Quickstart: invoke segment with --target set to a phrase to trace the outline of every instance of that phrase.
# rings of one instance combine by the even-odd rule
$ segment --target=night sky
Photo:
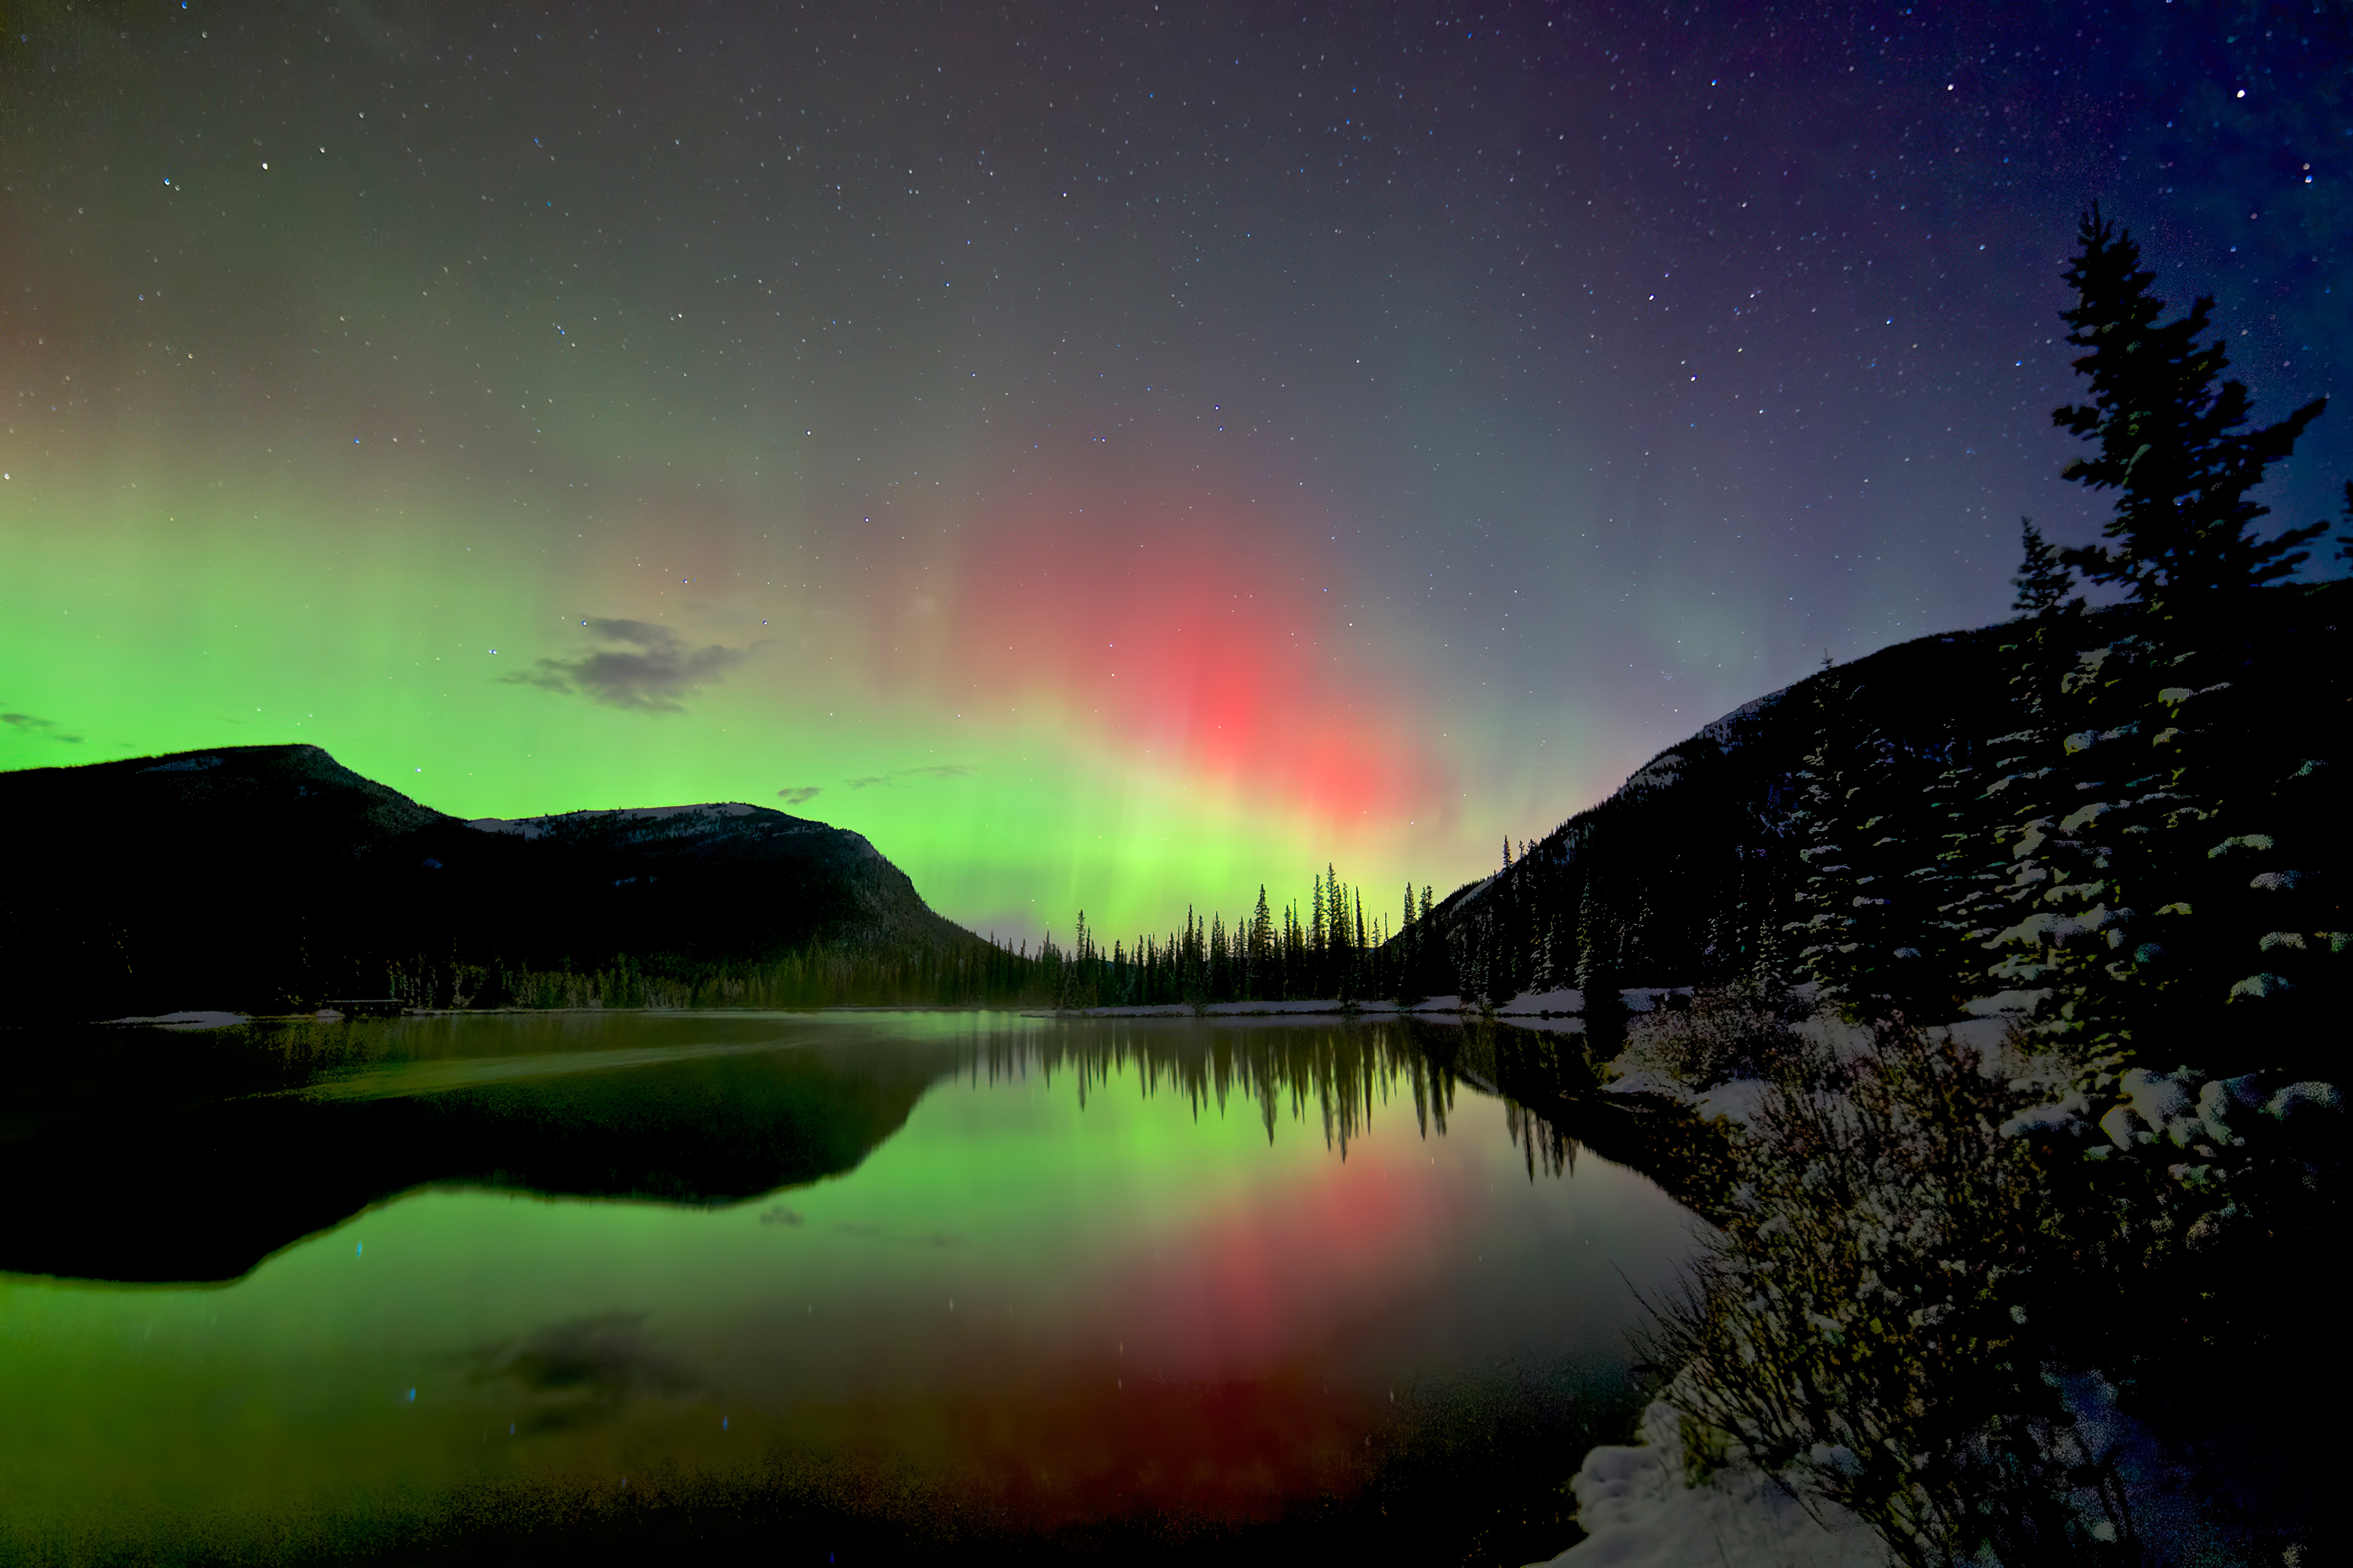
[[[1368,889],[1456,884],[1600,796],[1654,751],[1820,662],[2006,614],[2021,513],[2068,542],[2093,539],[2105,503],[2055,477],[2077,447],[2048,417],[2078,393],[2057,319],[2077,213],[2093,198],[2132,229],[2177,307],[2207,291],[2263,420],[2344,384],[2353,352],[2348,7],[2139,3],[2032,5],[1232,5],[115,3],[5,0],[0,64],[0,767],[304,740],[436,807],[470,817],[729,798],[771,805],[866,832],[947,916],[1029,939],[1082,906],[1106,937],[1303,889],[1327,859]],[[2340,403],[2265,492],[2278,526],[2332,515],[2353,416]]]

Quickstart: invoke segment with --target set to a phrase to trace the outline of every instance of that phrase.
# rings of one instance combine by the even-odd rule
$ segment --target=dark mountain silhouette
[[[975,968],[984,942],[927,908],[907,878],[860,835],[755,805],[724,804],[464,823],[350,771],[313,745],[232,748],[0,774],[0,810],[17,828],[17,844],[0,899],[0,954],[19,985],[19,1008],[37,1016],[88,1018],[205,1007],[275,1014],[313,1008],[332,998],[396,996],[423,1005],[731,1000],[778,1002],[870,999],[836,994],[761,994],[788,963],[886,963],[909,975]]]
[[[1751,700],[1651,759],[1605,800],[1567,818],[1504,871],[1455,889],[1432,911],[1472,994],[1504,998],[1528,988],[1575,985],[1581,951],[1593,941],[1610,940],[1623,985],[1685,985],[1737,971],[1755,931],[1793,882],[1791,822],[1807,756],[1827,723],[1845,732],[1887,734],[1916,753],[1942,758],[2014,724],[2001,648],[2019,636],[2011,625],[1929,636],[1894,646]],[[2087,627],[2117,616],[2086,616]],[[1746,905],[1748,920],[1727,919]]]
[[[2158,1011],[2187,1022],[2189,995],[2210,1026],[2241,975],[2262,970],[2276,1025],[2317,996],[2323,945],[2341,924],[2342,816],[2328,782],[2346,748],[2342,621],[2353,587],[2338,581],[2263,589],[2193,628],[2139,605],[2022,620],[1916,639],[1822,671],[1746,705],[1651,760],[1608,799],[1570,817],[1495,875],[1456,889],[1432,913],[1464,994],[1496,1000],[1550,986],[1718,984],[1750,977],[1788,982],[1835,970],[1847,991],[1883,996],[1918,1016],[1950,1016],[1962,1003],[2006,992],[2021,1005],[2048,991],[2056,970],[1997,962],[2028,946],[2018,922],[2052,903],[2018,900],[2016,865],[2092,815],[2147,798],[2182,806],[2179,862],[2221,883],[2187,894],[2164,890],[2192,873],[2145,873],[2137,893],[2153,921],[2170,898],[2199,913],[2162,937],[2178,962],[2211,947],[2214,969]],[[2268,880],[2228,859],[2226,840],[2298,858]],[[2261,919],[2301,937],[2238,941],[2233,900],[2263,903]],[[2084,757],[2136,757],[2148,755],[2112,778],[2084,772]],[[2125,711],[2118,695],[2156,692],[2148,712]],[[2192,738],[2200,772],[2182,772]],[[2177,651],[2195,634],[2197,664]]]

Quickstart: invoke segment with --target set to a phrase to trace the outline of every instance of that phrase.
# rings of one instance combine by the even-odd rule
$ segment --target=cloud
[[[776,796],[790,805],[797,806],[806,803],[821,793],[821,786],[792,786],[776,791]]]
[[[529,685],[562,694],[582,693],[602,705],[645,712],[685,712],[681,698],[689,691],[716,679],[745,660],[752,650],[714,645],[689,650],[669,628],[631,619],[594,619],[584,622],[596,638],[611,646],[572,659],[539,658],[533,667],[501,678],[502,683]]]
[[[935,765],[898,770],[846,781],[849,788],[857,789],[892,784],[902,780],[924,777],[947,778],[969,776],[976,771],[972,765],[957,763]]]
[[[78,744],[82,742],[83,737],[61,732],[54,721],[22,713],[0,713],[0,721],[27,739],[47,739],[57,742]]]

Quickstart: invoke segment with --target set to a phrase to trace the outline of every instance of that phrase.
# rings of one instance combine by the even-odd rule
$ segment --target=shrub
[[[1768,1091],[1733,1154],[1733,1198],[1682,1294],[1651,1302],[1645,1358],[1679,1370],[1668,1396],[1693,1420],[1736,1439],[1748,1458],[1799,1492],[1833,1500],[1874,1526],[1901,1562],[2090,1560],[2131,1549],[2130,1526],[2115,1473],[2087,1444],[2044,1372],[2043,1300],[2061,1289],[2065,1244],[2031,1147],[2000,1131],[2021,1098],[1974,1048],[1907,1026],[1901,1018],[1874,1025],[1844,1049],[1802,1035],[1767,1069]]]
[[[1750,985],[1698,990],[1684,1007],[1668,1007],[1633,1016],[1629,1022],[1629,1042],[1621,1060],[1628,1068],[1643,1068],[1694,1089],[1705,1089],[1732,1079],[1765,1077],[1773,1062],[1787,1059],[1793,1047],[1792,1023],[1804,1016],[1803,1006],[1780,989]]]

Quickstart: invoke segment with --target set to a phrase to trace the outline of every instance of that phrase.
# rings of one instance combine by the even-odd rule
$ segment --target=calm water
[[[77,1189],[95,1194],[1,1259],[0,1298],[0,1555],[95,1559],[121,1552],[297,1557],[477,1528],[501,1510],[644,1510],[723,1496],[816,1499],[842,1520],[957,1521],[1015,1535],[1136,1518],[1248,1522],[1363,1492],[1433,1423],[1511,1421],[1514,1401],[1555,1407],[1620,1393],[1634,1288],[1663,1285],[1687,1244],[1684,1214],[1646,1178],[1587,1153],[1455,1073],[1440,1031],[1156,1021],[1075,1022],[958,1015],[496,1016],[249,1031],[234,1042],[182,1037],[171,1048],[225,1053],[246,1076],[235,1096],[155,1095],[123,1138],[152,1160],[109,1161]],[[108,1123],[102,1102],[17,1144],[61,1160]]]

